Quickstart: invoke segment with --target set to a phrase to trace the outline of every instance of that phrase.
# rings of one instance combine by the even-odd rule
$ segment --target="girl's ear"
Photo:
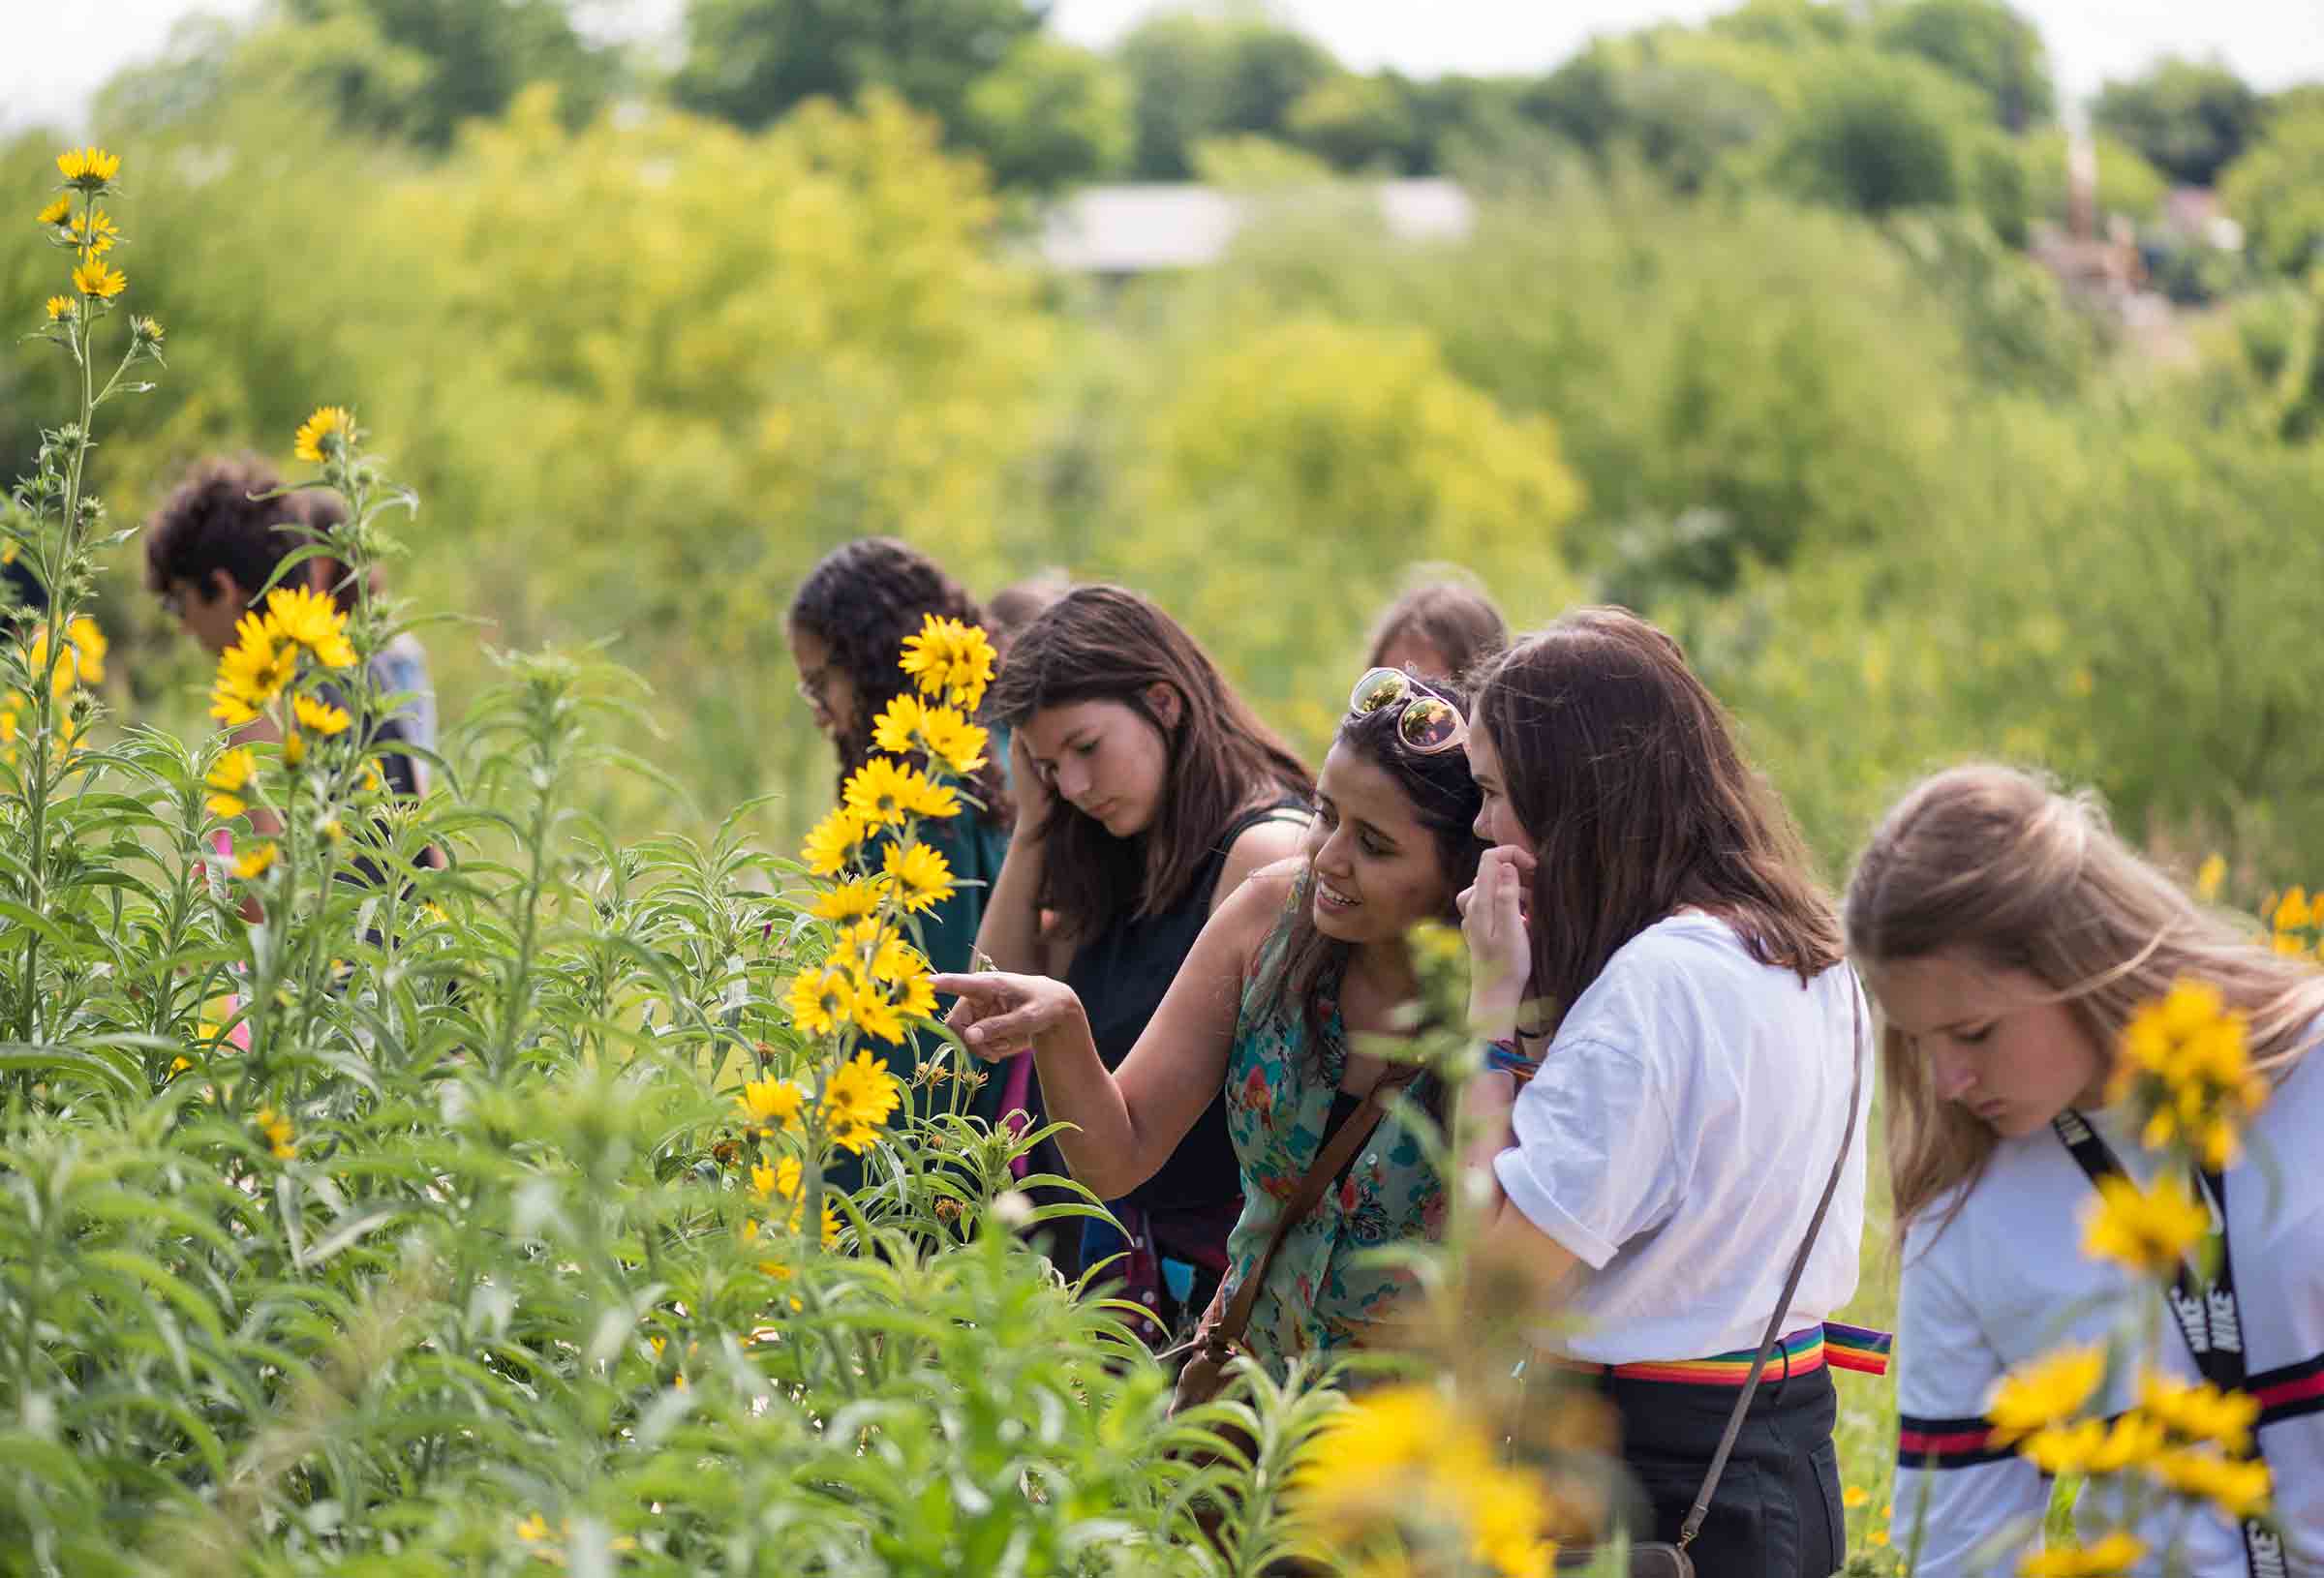
[[[1167,683],[1158,681],[1147,686],[1144,694],[1149,710],[1166,730],[1176,729],[1183,717],[1183,701],[1178,691]]]

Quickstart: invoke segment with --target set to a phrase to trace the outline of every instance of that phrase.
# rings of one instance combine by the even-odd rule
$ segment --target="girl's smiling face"
[[[1309,834],[1310,860],[1315,878],[1310,901],[1317,929],[1334,939],[1358,944],[1397,939],[1422,919],[1441,918],[1449,908],[1452,887],[1442,867],[1437,838],[1421,820],[1411,800],[1385,768],[1343,743],[1334,744],[1322,767],[1316,795],[1317,816]]]

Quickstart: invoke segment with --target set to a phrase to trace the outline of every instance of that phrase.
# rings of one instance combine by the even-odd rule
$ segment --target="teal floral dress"
[[[1391,1112],[1379,1126],[1339,1181],[1288,1235],[1256,1302],[1245,1339],[1249,1351],[1278,1380],[1298,1356],[1325,1359],[1357,1342],[1411,1286],[1411,1276],[1389,1266],[1358,1263],[1364,1251],[1440,1232],[1447,1203],[1442,1182],[1417,1136]],[[1230,1302],[1264,1252],[1283,1209],[1326,1139],[1347,1057],[1336,978],[1326,981],[1324,1044],[1311,1049],[1304,1004],[1274,1005],[1265,1000],[1275,958],[1288,942],[1292,916],[1307,895],[1302,879],[1244,986],[1225,1090],[1228,1123],[1244,1191],[1244,1207],[1228,1242],[1229,1269],[1218,1308]],[[1425,1075],[1409,1089],[1414,1101],[1432,1101],[1435,1081]]]

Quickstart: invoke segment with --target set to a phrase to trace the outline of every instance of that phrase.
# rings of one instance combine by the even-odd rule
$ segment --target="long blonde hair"
[[[2184,979],[2205,980],[2247,1016],[2254,1065],[2278,1079],[2309,1048],[2312,1023],[2324,1010],[2324,974],[2311,959],[2278,955],[2225,914],[2204,908],[2115,834],[2093,794],[2062,794],[2041,779],[2004,766],[1972,765],[1938,774],[1915,786],[1887,813],[1857,862],[1845,897],[1844,922],[1850,952],[1868,969],[1954,951],[1988,969],[2024,971],[2052,988],[2100,1047],[2113,1048],[2135,1009]],[[1956,1186],[1979,1176],[1997,1142],[1992,1131],[1961,1107],[1936,1097],[1932,1074],[1894,1028],[1882,1029],[1881,1049],[1893,1198],[1900,1227]]]

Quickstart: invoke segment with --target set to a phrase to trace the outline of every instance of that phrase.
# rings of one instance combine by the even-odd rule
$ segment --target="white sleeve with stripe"
[[[2009,1450],[1991,1447],[1983,1411],[2005,1366],[1983,1335],[1971,1303],[1918,1231],[1908,1235],[1895,1353],[1900,1432],[1891,1535],[1899,1554],[1917,1553],[1917,1578],[1975,1578],[1982,1573],[2014,1573],[2016,1554],[2036,1539],[2048,1497],[2046,1482],[2034,1467]]]

